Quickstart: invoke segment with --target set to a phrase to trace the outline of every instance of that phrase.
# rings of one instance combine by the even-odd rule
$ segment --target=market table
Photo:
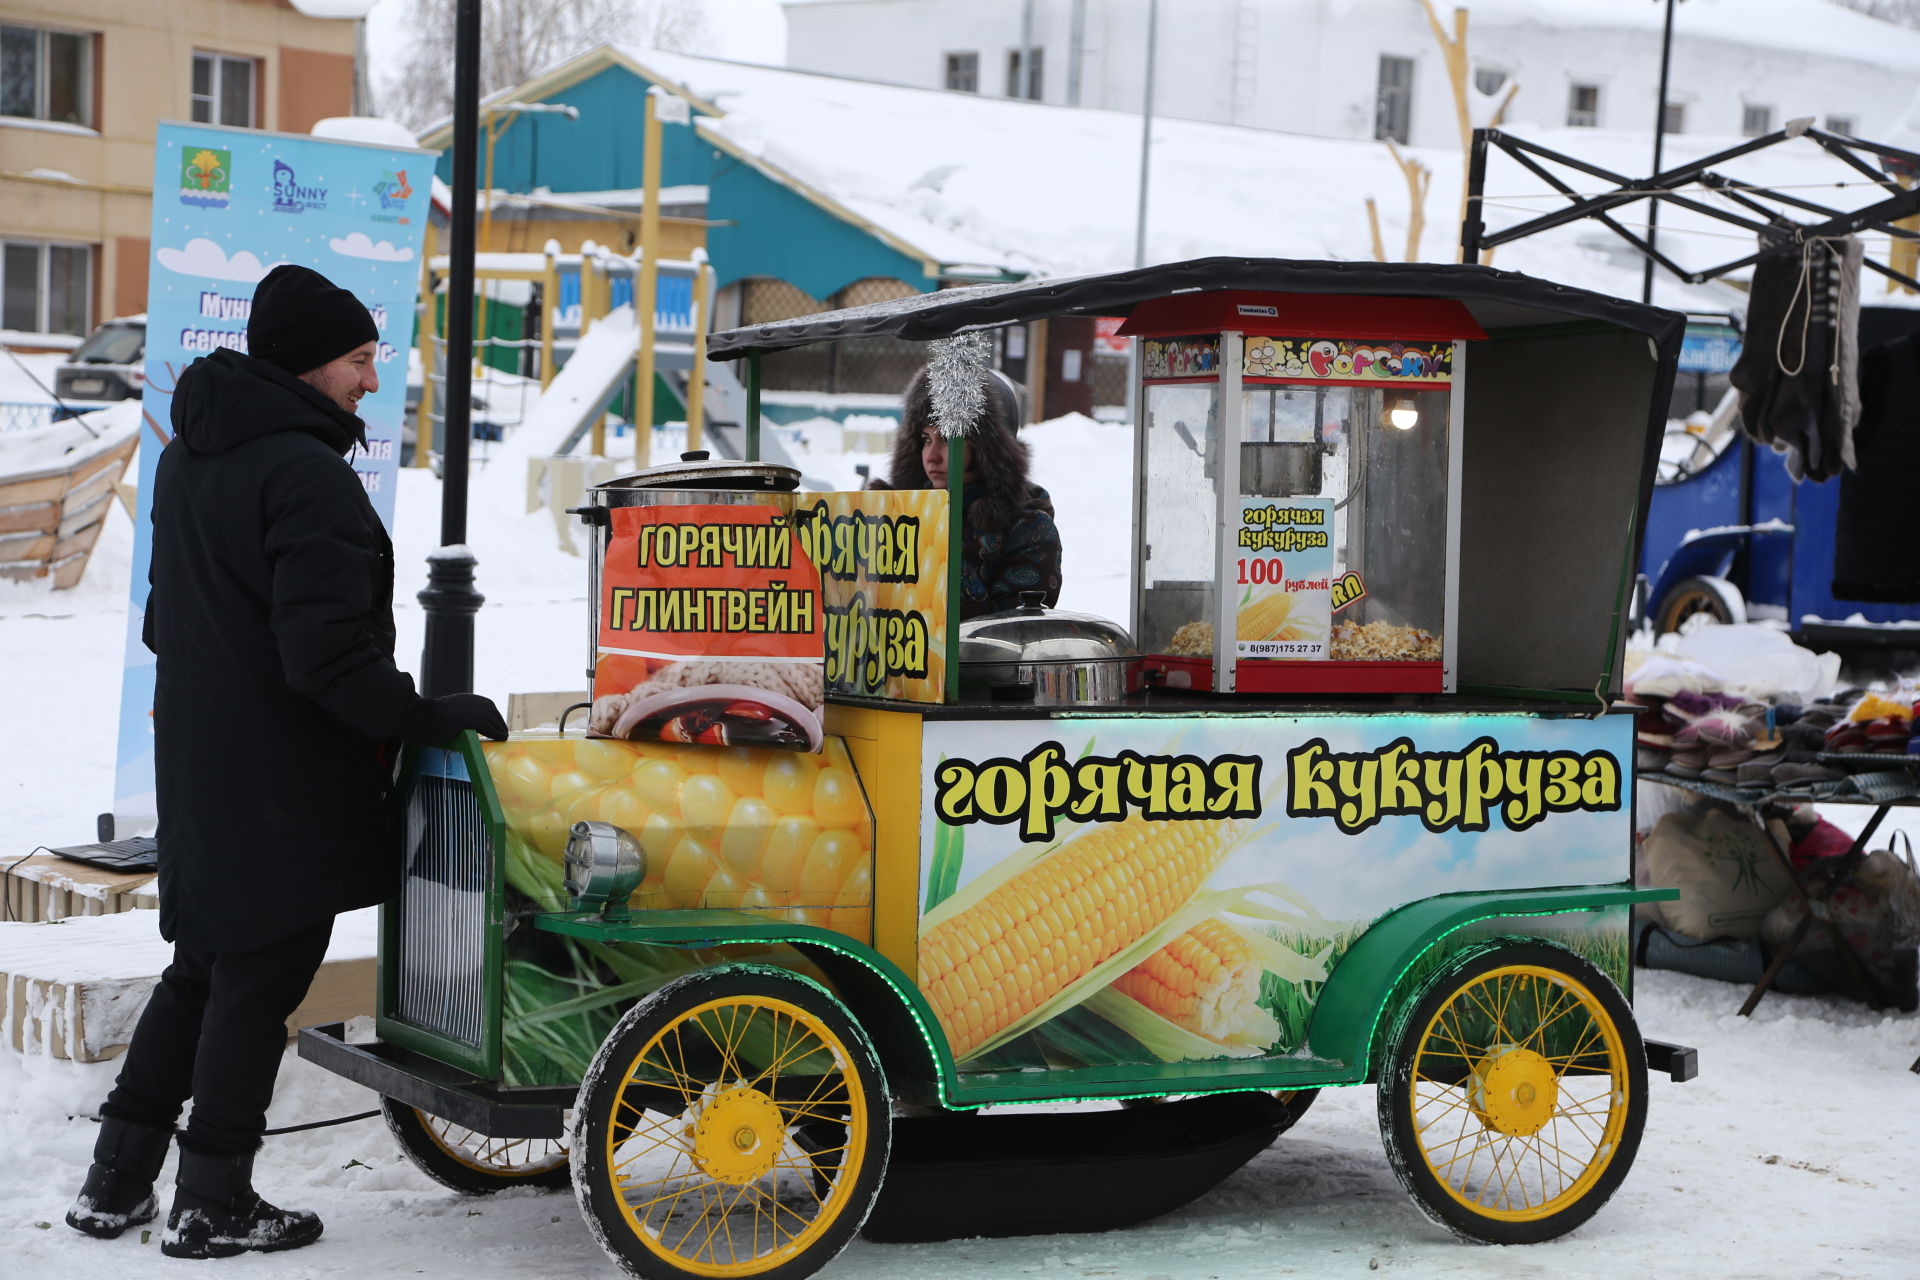
[[[1765,837],[1765,843],[1786,873],[1790,891],[1801,899],[1803,917],[1758,979],[1738,1012],[1749,1016],[1816,922],[1827,932],[1844,964],[1854,994],[1875,1009],[1893,1003],[1865,967],[1839,928],[1829,919],[1794,868],[1789,852],[1765,823],[1765,810],[1774,805],[1811,803],[1874,806],[1874,813],[1834,866],[1833,885],[1843,884],[1864,858],[1873,835],[1892,808],[1920,806],[1920,757],[1826,753],[1815,758],[1838,768],[1859,769],[1865,764],[1893,766],[1851,773],[1838,780],[1778,787],[1729,786],[1652,771],[1638,773],[1637,780],[1697,793],[1731,807],[1755,822]],[[1912,1068],[1920,1073],[1920,1060]]]

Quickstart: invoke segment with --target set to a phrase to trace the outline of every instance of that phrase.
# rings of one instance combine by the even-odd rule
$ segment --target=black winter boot
[[[322,1235],[320,1218],[309,1212],[280,1209],[261,1199],[250,1185],[254,1154],[234,1155],[207,1153],[187,1147],[183,1142],[180,1154],[175,1196],[162,1239],[162,1251],[166,1256],[198,1259],[231,1257],[246,1252],[276,1252],[310,1245]]]
[[[80,1193],[66,1215],[66,1223],[78,1231],[100,1238],[116,1238],[128,1228],[152,1221],[159,1213],[152,1185],[159,1174],[167,1152],[171,1132],[111,1117],[102,1119],[90,1167]]]

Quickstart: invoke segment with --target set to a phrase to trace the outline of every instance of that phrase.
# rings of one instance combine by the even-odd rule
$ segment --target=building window
[[[1044,48],[1036,46],[1028,50],[1030,61],[1026,77],[1025,92],[1021,92],[1021,49],[1009,50],[1007,68],[1007,97],[1012,98],[1021,98],[1038,101],[1042,98],[1044,59]]]
[[[1765,105],[1748,104],[1743,107],[1742,118],[1742,134],[1748,137],[1758,137],[1773,131],[1773,107]]]
[[[978,53],[974,51],[946,53],[945,58],[944,87],[951,91],[978,93]]]
[[[1828,115],[1825,119],[1825,127],[1828,132],[1852,137],[1855,133],[1855,121],[1853,117],[1840,115]]]
[[[1567,125],[1571,127],[1598,127],[1600,120],[1600,108],[1601,90],[1599,86],[1590,84],[1572,84],[1570,88],[1568,104]]]
[[[1411,98],[1414,64],[1411,58],[1382,55],[1379,60],[1374,136],[1376,140],[1392,140],[1403,144],[1409,141],[1410,130]]]
[[[196,122],[251,128],[256,125],[255,104],[256,62],[251,59],[197,51],[193,56],[192,87],[192,119]]]
[[[1474,71],[1473,83],[1479,93],[1489,96],[1499,93],[1506,85],[1509,77],[1506,71],[1497,68],[1481,66]]]
[[[58,333],[85,335],[90,329],[91,255],[90,247],[9,240],[0,245],[0,328],[31,333]]]
[[[1679,134],[1684,133],[1686,110],[1685,103],[1667,102],[1664,107],[1662,127],[1666,134]]]
[[[89,127],[93,125],[93,40],[88,34],[3,24],[0,28],[0,115],[44,120]]]

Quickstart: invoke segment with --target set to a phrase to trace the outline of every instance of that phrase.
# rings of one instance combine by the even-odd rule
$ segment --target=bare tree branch
[[[686,52],[702,52],[712,40],[700,0],[482,0],[481,95],[521,84],[552,66],[602,43],[627,43]],[[395,73],[376,86],[378,111],[421,131],[451,114],[456,0],[413,0],[406,22],[414,40]]]

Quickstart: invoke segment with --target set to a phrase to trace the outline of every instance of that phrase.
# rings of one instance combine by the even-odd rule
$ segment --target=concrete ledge
[[[158,908],[155,872],[124,873],[95,867],[47,853],[0,863],[0,920],[27,923],[58,920],[76,916],[96,916],[132,910]]]
[[[114,1058],[124,1051],[150,993],[173,954],[173,946],[159,937],[157,912],[133,911],[99,916],[77,916],[56,922],[0,924],[0,1036],[16,1053],[90,1062]],[[377,908],[339,917],[326,959],[303,1004],[288,1021],[289,1037],[302,1026],[344,1020],[375,1013]]]

